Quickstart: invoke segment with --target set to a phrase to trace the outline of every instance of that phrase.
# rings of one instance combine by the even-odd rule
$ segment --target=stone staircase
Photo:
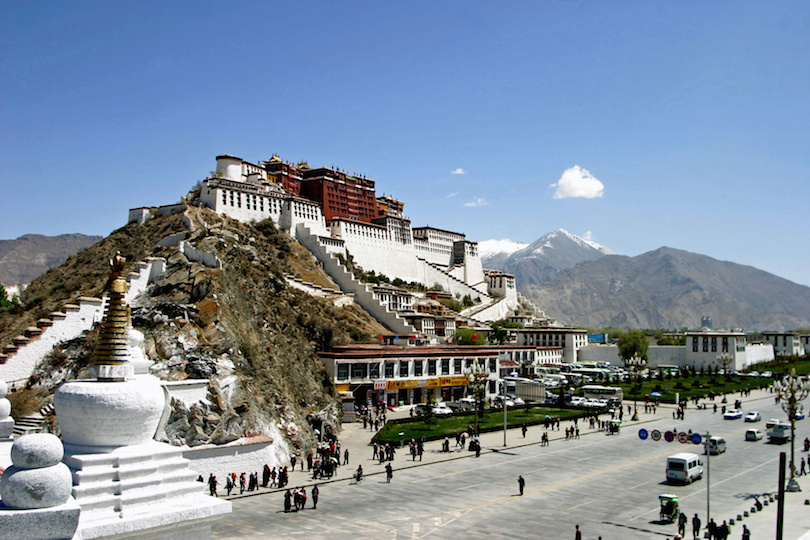
[[[326,247],[321,244],[317,235],[313,234],[305,224],[298,224],[296,228],[296,239],[305,247],[322,263],[324,270],[341,289],[345,293],[353,293],[354,301],[379,322],[395,334],[416,334],[415,328],[411,325],[396,312],[392,311],[377,298],[369,285],[360,282],[338,259],[335,255],[327,251]]]
[[[14,337],[11,344],[4,345],[0,354],[0,379],[12,384],[28,379],[42,360],[58,343],[73,339],[92,328],[93,324],[101,321],[106,305],[106,298],[97,298],[83,297],[76,300],[76,304],[67,304],[62,307],[62,311],[51,313],[49,317],[38,320],[35,327],[26,328],[23,335]],[[125,299],[130,302],[165,270],[166,260],[162,258],[150,258],[145,261],[135,263],[133,272],[127,273],[128,292]]]
[[[13,431],[14,438],[33,433],[39,433],[45,431],[45,425],[46,417],[54,411],[54,404],[52,402],[41,408],[39,412],[33,415],[22,417],[16,420]]]

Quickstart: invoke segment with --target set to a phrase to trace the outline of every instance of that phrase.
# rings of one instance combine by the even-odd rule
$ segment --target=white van
[[[704,443],[704,446],[706,446],[706,451],[711,455],[718,455],[726,451],[726,441],[721,437],[709,437],[708,444]]]
[[[666,477],[668,482],[673,482],[690,483],[695,480],[702,478],[703,466],[697,454],[691,453],[679,453],[668,457],[666,467]]]

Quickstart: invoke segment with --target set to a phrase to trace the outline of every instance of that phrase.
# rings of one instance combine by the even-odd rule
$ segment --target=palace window
[[[437,361],[432,359],[428,361],[428,375],[433,376],[437,375]]]
[[[423,374],[423,361],[421,360],[415,360],[414,363],[414,376],[422,376]]]
[[[405,360],[401,360],[399,363],[399,376],[404,378],[409,376],[409,361]]]
[[[441,362],[441,374],[444,375],[449,375],[450,373],[450,360],[448,359],[442,359]]]

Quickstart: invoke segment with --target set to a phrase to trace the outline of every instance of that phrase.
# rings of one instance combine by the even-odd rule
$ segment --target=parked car
[[[754,441],[761,440],[764,435],[762,431],[758,429],[748,429],[745,434],[745,441]]]
[[[571,398],[570,404],[573,406],[583,406],[586,401],[587,400],[583,397],[579,396],[576,396]]]
[[[751,411],[745,415],[744,420],[746,422],[756,422],[761,420],[761,416],[759,412],[755,411]]]
[[[728,409],[725,414],[724,412],[723,418],[728,420],[729,419],[738,419],[742,418],[742,411],[737,409]]]
[[[803,412],[799,411],[798,410],[794,416],[795,420],[801,420],[805,418],[805,414]]]

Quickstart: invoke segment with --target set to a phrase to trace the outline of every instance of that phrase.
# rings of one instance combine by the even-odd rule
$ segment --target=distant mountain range
[[[94,244],[103,238],[102,236],[91,236],[77,233],[54,236],[47,236],[36,234],[28,234],[13,240],[0,240],[0,283],[8,287],[23,284],[27,284],[50,269],[60,265],[70,256]]]
[[[517,288],[549,316],[571,324],[592,327],[667,328],[697,328],[702,316],[710,316],[716,328],[736,328],[779,331],[810,327],[810,288],[751,267],[666,247],[634,257],[621,256],[600,245],[591,243],[561,229],[544,236],[530,245],[513,249],[520,244],[506,240],[481,242],[482,261],[487,268],[495,268],[516,275]]]

